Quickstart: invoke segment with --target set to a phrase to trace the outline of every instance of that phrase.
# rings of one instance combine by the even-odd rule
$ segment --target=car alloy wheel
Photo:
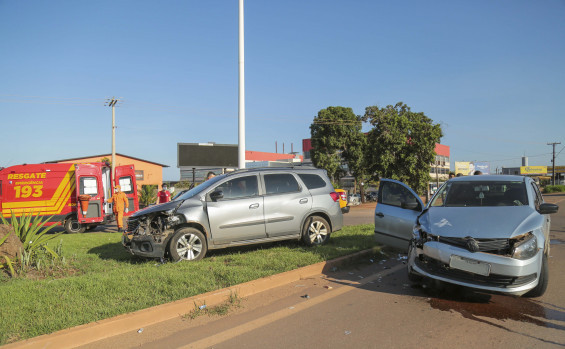
[[[325,243],[329,238],[331,232],[328,224],[326,220],[320,217],[315,216],[310,219],[309,223],[307,223],[306,230],[303,235],[304,242],[310,246],[317,245],[321,245]]]
[[[206,253],[207,249],[205,237],[201,232],[193,228],[183,228],[176,233],[171,240],[169,249],[171,257],[174,261],[184,260],[193,261],[202,259]]]

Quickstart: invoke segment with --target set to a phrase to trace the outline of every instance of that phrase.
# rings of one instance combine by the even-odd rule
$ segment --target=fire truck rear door
[[[103,217],[103,209],[104,199],[100,167],[89,164],[75,164],[76,192],[77,219],[81,223],[85,223],[100,222]],[[78,199],[79,195],[90,195],[90,199],[88,205],[88,210],[85,216],[83,213]]]
[[[128,213],[123,215],[128,216],[132,214],[139,209],[137,188],[136,183],[135,170],[133,165],[127,165],[125,166],[119,166],[115,167],[115,176],[117,184],[119,184],[121,188],[121,191],[125,193],[128,198],[129,207],[128,208]]]

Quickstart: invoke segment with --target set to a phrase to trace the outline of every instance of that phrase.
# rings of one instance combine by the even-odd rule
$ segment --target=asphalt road
[[[563,209],[552,217],[550,265],[550,280],[547,293],[542,297],[534,299],[479,293],[459,287],[448,287],[441,291],[408,283],[402,256],[395,255],[371,257],[356,266],[290,284],[241,300],[241,305],[224,316],[201,315],[193,319],[186,315],[188,310],[179,309],[179,318],[147,327],[140,332],[128,333],[84,346],[83,348],[302,348],[477,348],[552,348],[565,347],[565,298],[562,291],[565,286],[565,195],[547,197],[547,201],[559,203]],[[369,224],[372,219],[371,209],[359,206],[351,210],[345,222],[357,222],[366,218],[364,213],[369,212]]]

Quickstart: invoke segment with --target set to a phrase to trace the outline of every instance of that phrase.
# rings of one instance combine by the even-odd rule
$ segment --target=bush
[[[38,212],[35,216],[32,212],[23,212],[19,219],[11,211],[11,219],[9,223],[0,213],[0,218],[3,224],[9,225],[13,228],[14,234],[18,237],[22,244],[21,256],[17,262],[20,264],[20,270],[23,271],[28,268],[33,268],[40,269],[42,265],[53,261],[59,258],[61,245],[55,250],[47,245],[48,242],[62,234],[64,232],[46,235],[50,230],[59,224],[55,224],[47,227],[44,225],[49,221],[51,217],[46,218],[40,217]],[[2,268],[8,267],[13,277],[14,275],[13,266],[14,262],[3,256],[6,263],[1,265]]]
[[[565,185],[549,185],[545,187],[543,192],[546,193],[565,192]]]

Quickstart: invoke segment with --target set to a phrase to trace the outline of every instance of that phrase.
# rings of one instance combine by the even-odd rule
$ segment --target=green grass
[[[63,235],[49,243],[55,247],[61,239],[63,246],[62,253],[73,276],[35,280],[20,278],[0,280],[0,345],[95,321],[219,289],[346,255],[362,250],[374,247],[372,224],[345,228],[333,234],[328,244],[310,249],[297,242],[287,242],[211,251],[202,261],[161,264],[153,260],[145,260],[129,255],[121,245],[119,233],[99,233]]]

